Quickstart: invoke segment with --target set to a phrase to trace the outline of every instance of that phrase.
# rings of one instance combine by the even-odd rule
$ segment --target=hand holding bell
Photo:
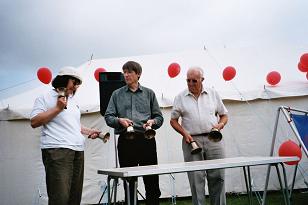
[[[220,131],[218,130],[220,129],[214,128],[213,127],[211,131],[208,135],[208,139],[214,142],[217,142],[221,141],[222,137],[222,135]]]
[[[132,123],[127,127],[126,132],[126,139],[134,139],[134,136],[135,132],[133,127],[133,123]]]
[[[191,148],[191,154],[196,154],[201,152],[202,150],[202,148],[200,148],[197,142],[193,140],[193,141],[190,142]]]
[[[66,98],[67,98],[66,94],[66,90],[68,90],[64,87],[58,87],[60,88],[56,88],[56,90],[58,93],[58,98],[60,98],[64,97],[64,102],[66,102]],[[64,109],[67,109],[67,106],[65,106]]]
[[[102,139],[105,144],[110,138],[110,133],[109,132],[105,133],[101,132],[100,133],[97,138],[101,139],[101,141]]]
[[[145,128],[146,130],[144,134],[145,138],[148,139],[152,139],[154,136],[155,138],[156,132],[154,129],[153,130],[151,126],[146,126]]]

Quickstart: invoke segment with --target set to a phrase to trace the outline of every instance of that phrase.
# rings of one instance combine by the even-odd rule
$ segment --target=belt
[[[122,137],[126,139],[135,139],[140,138],[138,139],[144,138],[144,133],[140,133],[136,132],[130,133],[130,134],[126,132],[123,132],[122,134],[121,132],[119,137]]]
[[[201,133],[199,134],[192,134],[191,136],[195,137],[198,136],[206,136],[210,133]]]

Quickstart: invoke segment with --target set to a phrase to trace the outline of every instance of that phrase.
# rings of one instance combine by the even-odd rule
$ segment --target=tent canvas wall
[[[261,50],[243,49],[231,49],[191,51],[187,52],[108,59],[99,59],[88,62],[78,67],[85,80],[76,95],[79,101],[82,112],[82,123],[88,126],[98,128],[113,133],[112,129],[108,128],[99,112],[99,101],[98,84],[94,77],[95,68],[103,67],[110,71],[120,71],[123,64],[129,60],[135,60],[143,66],[143,72],[140,83],[151,88],[155,91],[164,115],[165,121],[164,125],[158,130],[156,134],[159,163],[179,162],[183,160],[181,146],[181,137],[170,127],[169,122],[172,103],[174,97],[178,92],[186,87],[185,80],[185,74],[188,67],[195,65],[203,67],[205,71],[206,85],[215,87],[221,95],[229,111],[229,122],[223,131],[227,157],[246,156],[269,156],[274,122],[278,106],[284,105],[307,110],[308,83],[303,75],[296,71],[297,60],[302,51],[293,50],[287,60],[283,57],[285,53],[276,54],[275,59],[283,59],[278,64],[273,64],[272,60],[271,51],[261,53]],[[39,146],[40,129],[31,129],[29,122],[29,116],[34,100],[38,94],[50,89],[50,85],[41,85],[36,88],[6,99],[1,99],[0,116],[1,139],[0,150],[0,197],[3,204],[46,204],[46,195],[44,173]],[[98,175],[96,171],[100,168],[115,167],[115,148],[113,136],[106,145],[100,139],[86,141],[84,186],[82,202],[92,204],[98,202],[105,184],[106,176]],[[178,196],[189,196],[190,192],[186,174],[174,174],[174,180],[168,175],[160,176],[160,184],[162,192],[162,197],[169,197],[174,194]],[[228,169],[226,173],[226,188],[228,192],[241,192],[246,191],[241,169]],[[269,70],[264,65],[275,65],[282,74],[283,80],[277,87],[265,86],[265,76]],[[266,167],[256,167],[252,169],[254,188],[262,191],[265,181]],[[232,64],[237,70],[237,75],[234,80],[226,82],[222,79],[221,74],[223,67]],[[294,139],[291,131],[285,122],[281,122],[278,134],[280,142],[288,138]],[[182,68],[180,75],[171,79],[167,74],[167,67],[172,61],[180,64]],[[295,188],[305,188],[305,175],[298,173]],[[278,189],[279,185],[273,176],[270,182],[270,189]],[[307,159],[303,158],[300,164],[303,170],[307,169]],[[217,59],[224,59],[224,65],[220,65]],[[289,178],[293,167],[287,167]],[[142,179],[138,185],[143,193]],[[255,56],[259,56],[260,60],[255,62]],[[288,75],[288,79],[283,78]]]

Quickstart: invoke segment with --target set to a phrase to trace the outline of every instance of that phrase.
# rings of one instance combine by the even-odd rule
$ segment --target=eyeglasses
[[[199,81],[195,79],[186,79],[187,83],[193,82],[191,83],[197,83]]]

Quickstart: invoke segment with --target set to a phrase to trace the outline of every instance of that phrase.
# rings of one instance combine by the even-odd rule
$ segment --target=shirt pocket
[[[136,111],[139,113],[146,114],[151,113],[151,109],[149,101],[138,101],[140,102],[136,102],[135,105]]]
[[[136,112],[144,114],[151,113],[151,111],[150,100],[148,96],[144,95],[136,95],[134,99],[133,97],[133,106],[135,107],[136,111]]]

